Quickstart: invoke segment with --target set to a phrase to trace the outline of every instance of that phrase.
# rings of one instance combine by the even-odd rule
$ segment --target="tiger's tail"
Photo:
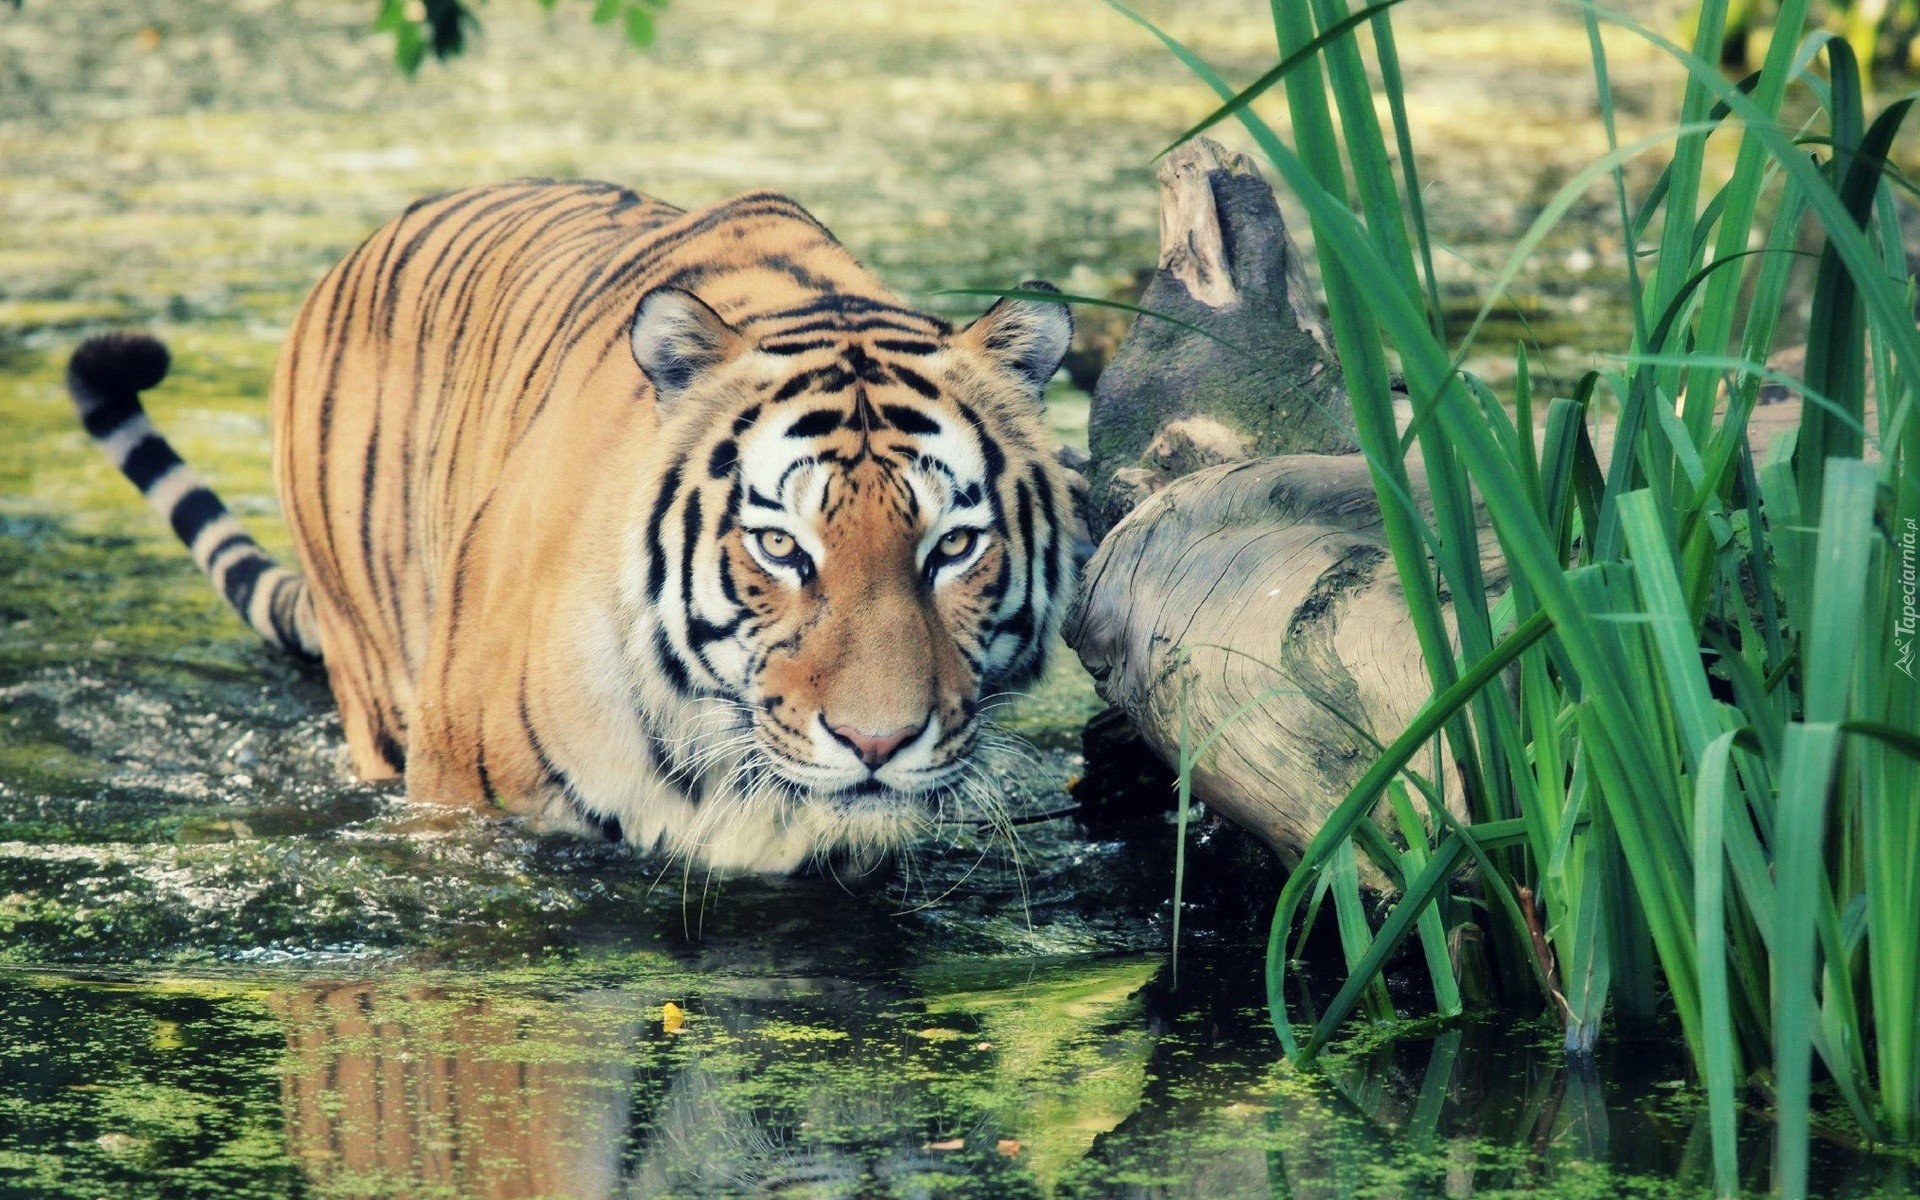
[[[67,369],[67,382],[81,421],[94,441],[170,525],[218,592],[261,637],[300,657],[313,660],[321,658],[321,645],[307,581],[297,573],[276,563],[242,527],[216,495],[154,428],[138,396],[163,380],[171,363],[166,345],[146,334],[114,333],[91,338],[76,350]]]

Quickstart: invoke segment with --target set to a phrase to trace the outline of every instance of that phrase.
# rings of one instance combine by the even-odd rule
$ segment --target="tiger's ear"
[[[669,407],[704,374],[736,355],[746,345],[743,336],[694,294],[675,287],[661,287],[646,294],[639,303],[630,330],[630,345],[636,362],[652,384],[662,409]]]
[[[1072,341],[1073,323],[1067,304],[1028,299],[1002,298],[956,336],[958,340],[1016,376],[1037,400],[1062,363]],[[1043,281],[1028,281],[1020,285],[1019,291],[1058,294],[1058,289]]]

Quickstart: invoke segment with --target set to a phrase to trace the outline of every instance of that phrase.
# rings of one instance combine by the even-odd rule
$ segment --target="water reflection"
[[[864,979],[639,972],[534,969],[519,976],[278,984],[167,980],[103,985],[44,975],[0,976],[0,1196],[651,1197],[1052,1197],[1074,1199],[1418,1197],[1698,1195],[1709,1172],[1703,1117],[1674,1044],[1621,1044],[1589,1067],[1568,1069],[1544,1026],[1484,1022],[1329,1055],[1323,1072],[1298,1073],[1278,1063],[1243,973],[1183,966],[1186,985],[1175,993],[1158,959],[1129,956],[925,967]],[[1822,1144],[1818,1193],[1829,1198],[1912,1195],[1913,1166]],[[1752,1118],[1746,1161],[1763,1164],[1768,1151]]]
[[[592,993],[553,1004],[452,996],[439,988],[389,995],[364,984],[281,992],[268,1003],[286,1027],[288,1061],[282,1089],[289,1152],[324,1191],[454,1195],[494,1200],[539,1196],[588,1198],[613,1195],[621,1175],[618,1149],[627,1125],[632,1072],[622,1048],[637,1037],[643,1019],[636,998],[616,992]]]
[[[1037,1195],[1018,1128],[1001,1126],[992,1101],[992,1051],[976,1020],[955,1028],[904,1017],[934,1018],[893,991],[802,980],[748,984],[690,994],[667,985],[585,991],[558,999],[354,985],[307,988],[277,995],[269,1003],[286,1028],[289,1056],[283,1091],[288,1151],[322,1194],[479,1197],[830,1196]],[[660,995],[677,996],[686,1016],[665,1021]]]

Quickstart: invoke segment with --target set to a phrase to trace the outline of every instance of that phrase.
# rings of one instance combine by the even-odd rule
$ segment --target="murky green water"
[[[490,5],[488,43],[470,60],[407,84],[390,71],[359,0],[33,1],[0,9],[0,973],[0,1196],[1689,1196],[1705,1177],[1705,1137],[1683,1064],[1667,1043],[1614,1047],[1594,1071],[1567,1071],[1544,1024],[1506,1021],[1350,1045],[1312,1076],[1282,1066],[1258,1005],[1256,940],[1276,879],[1230,830],[1209,830],[1192,858],[1181,989],[1166,965],[1173,834],[1158,818],[1091,832],[1066,819],[1026,825],[1019,855],[963,825],[883,879],[725,882],[667,872],[618,848],[530,836],[504,822],[436,822],[339,772],[337,728],[322,681],[257,646],[83,441],[58,383],[64,355],[85,331],[127,323],[157,327],[177,353],[155,415],[271,548],[285,549],[268,480],[263,397],[278,339],[302,292],[338,254],[418,192],[515,174],[592,175],[627,182],[691,206],[764,184],[794,192],[904,293],[954,312],[972,303],[933,292],[1044,275],[1083,290],[1110,287],[1155,253],[1151,155],[1207,106],[1174,64],[1106,9],[1086,3],[680,0],[653,55],[636,58],[567,3],[545,21],[530,1]],[[1471,261],[1443,265],[1460,298],[1570,169],[1598,151],[1578,26],[1548,7],[1518,6],[1492,27],[1459,2],[1400,10],[1436,230]],[[1593,264],[1604,237],[1573,225],[1550,245],[1514,300],[1561,370],[1618,341],[1617,282]],[[1030,815],[1062,808],[1092,691],[1069,661],[1010,720],[1040,751],[1008,793]],[[1156,10],[1240,78],[1268,64],[1262,4],[1185,0]],[[1822,1144],[1829,1195],[1905,1195],[1912,1167]],[[1647,61],[1620,48],[1628,138],[1654,119]],[[1084,399],[1062,392],[1052,411],[1064,437],[1084,434]]]

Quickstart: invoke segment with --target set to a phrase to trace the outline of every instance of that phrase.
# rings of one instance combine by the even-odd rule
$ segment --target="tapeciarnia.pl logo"
[[[1920,624],[1920,565],[1917,561],[1917,553],[1920,549],[1920,530],[1916,530],[1916,518],[1905,518],[1901,538],[1901,566],[1898,578],[1901,602],[1894,629],[1894,644],[1896,655],[1896,667],[1911,679],[1915,679],[1916,631]]]

